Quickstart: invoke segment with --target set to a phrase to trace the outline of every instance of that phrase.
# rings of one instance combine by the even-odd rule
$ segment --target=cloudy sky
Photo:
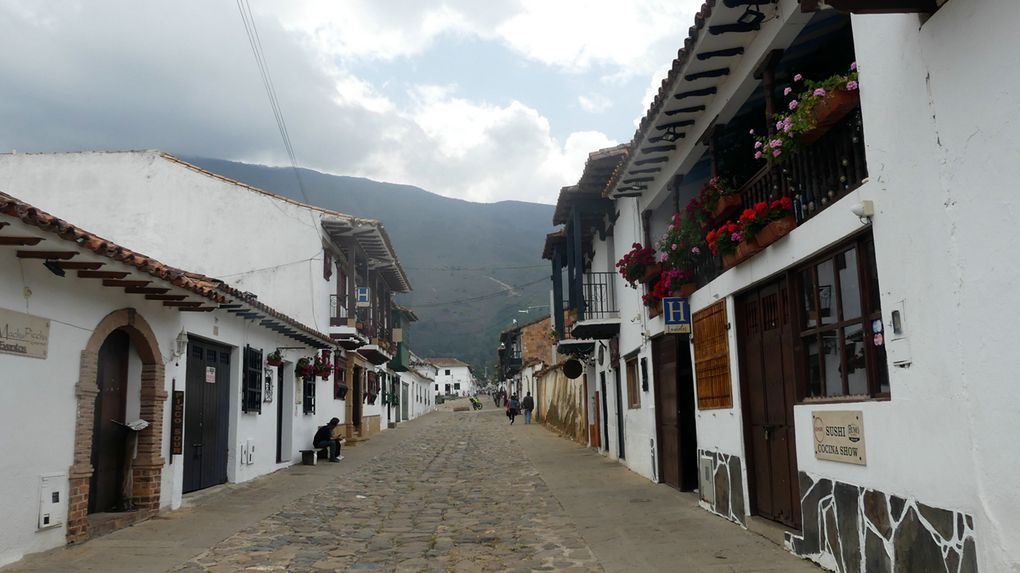
[[[287,0],[249,0],[299,164],[323,171],[416,185],[440,194],[477,201],[521,200],[553,202],[560,186],[576,182],[588,151],[628,141],[686,34],[701,0]],[[156,148],[175,153],[281,165],[289,164],[235,0],[45,0],[0,0],[0,151],[43,151]]]

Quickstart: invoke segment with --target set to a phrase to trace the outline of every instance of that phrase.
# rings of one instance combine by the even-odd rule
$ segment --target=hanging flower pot
[[[304,379],[315,374],[313,359],[306,357],[301,357],[295,365],[295,375],[300,378]]]
[[[734,193],[735,194],[720,195],[711,213],[711,217],[713,221],[718,221],[726,218],[742,206],[743,202],[741,195]]]
[[[284,363],[281,353],[277,350],[267,355],[266,360],[268,366],[275,367],[282,366]]]
[[[771,222],[767,225],[755,236],[754,240],[760,248],[766,247],[791,232],[796,226],[796,221],[793,215],[789,215],[785,217]]]
[[[683,284],[677,289],[672,291],[670,294],[675,297],[689,297],[696,291],[698,287],[697,283],[692,282]]]
[[[652,282],[654,280],[662,273],[662,265],[657,263],[646,266],[641,282],[646,283]]]

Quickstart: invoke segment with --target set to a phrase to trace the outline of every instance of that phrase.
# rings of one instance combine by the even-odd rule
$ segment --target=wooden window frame
[[[800,403],[854,402],[891,399],[891,384],[888,378],[888,367],[885,372],[888,391],[882,391],[878,365],[878,360],[886,360],[884,353],[877,350],[874,344],[864,344],[867,394],[849,394],[849,381],[845,373],[847,369],[844,329],[860,324],[866,342],[874,335],[870,326],[874,320],[883,320],[880,302],[872,300],[871,284],[873,280],[877,281],[877,267],[873,259],[874,241],[872,234],[868,232],[854,236],[794,269],[788,282],[796,296],[794,307],[796,312],[791,318],[795,327],[796,350],[795,355]],[[833,261],[833,300],[837,319],[831,324],[804,327],[804,293],[803,274],[809,271],[815,287],[812,292],[814,308],[821,309],[818,285],[818,266],[827,261]],[[859,290],[861,313],[857,318],[845,319],[843,315],[842,284],[834,259],[851,248],[855,249],[857,260],[857,281]],[[836,333],[839,349],[842,390],[841,394],[827,395],[824,362],[824,356],[821,335],[830,332]],[[821,394],[816,396],[809,395],[809,375],[807,371],[807,343],[813,338],[819,343],[818,368],[821,375],[820,386]]]
[[[262,405],[264,376],[263,369],[263,354],[261,349],[256,349],[246,344],[243,355],[243,361],[242,412],[262,414]]]
[[[638,356],[633,356],[625,360],[625,370],[627,381],[627,405],[628,409],[639,409],[641,406],[641,382],[639,378]]]
[[[733,407],[733,388],[730,364],[729,318],[726,298],[693,313],[693,326],[694,363],[698,410],[728,409]],[[706,333],[700,326],[720,312],[722,321],[721,334]],[[716,346],[707,347],[712,338],[722,338],[721,351]]]

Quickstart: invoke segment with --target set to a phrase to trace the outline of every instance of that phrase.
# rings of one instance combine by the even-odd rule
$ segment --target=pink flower
[[[781,148],[783,145],[783,140],[779,139],[775,139],[770,142],[770,146],[773,148]]]
[[[822,97],[826,95],[826,90],[823,88],[816,88],[813,93],[813,95],[818,97]]]
[[[776,123],[776,129],[782,129],[784,125],[784,121],[780,121]]]
[[[856,61],[851,63],[850,68],[851,71],[856,71],[857,69],[857,65]]]
[[[742,234],[738,232],[733,232],[731,236],[731,240],[734,242],[740,242],[742,239]]]
[[[756,141],[754,145],[755,150],[756,149],[760,149],[763,145],[761,141]]]
[[[701,252],[699,247],[696,246],[691,249],[692,254],[697,255],[699,255]]]
[[[781,149],[774,149],[773,152],[772,151],[774,157],[776,157],[780,156],[782,152]]]
[[[783,122],[785,126],[789,126],[792,125],[792,118],[788,116],[785,118],[784,118]]]
[[[785,124],[783,128],[783,131],[788,134],[790,134],[792,131],[792,125],[788,124]]]
[[[671,247],[673,251],[677,251],[678,249],[678,245],[674,243]]]
[[[668,257],[667,253],[659,252],[656,256],[657,262],[662,263],[666,261]]]
[[[799,73],[794,76],[793,80],[797,82],[801,81],[803,78],[803,76]]]
[[[797,100],[793,100],[789,102],[788,106],[790,110],[796,110],[799,104]]]
[[[846,88],[846,89],[851,91],[859,89],[858,88],[858,82],[853,80],[852,80],[847,83]]]
[[[763,156],[762,152],[760,151],[759,151],[754,154],[755,159],[761,159]]]
[[[674,229],[674,225],[670,224],[667,228],[667,231],[673,231]],[[665,238],[665,235],[664,236]]]
[[[792,94],[792,88],[790,87],[786,87],[784,90],[784,96],[788,96],[791,92]]]

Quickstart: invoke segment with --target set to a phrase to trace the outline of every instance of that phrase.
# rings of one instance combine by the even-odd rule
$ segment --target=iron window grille
[[[256,413],[261,414],[262,408],[263,384],[263,351],[246,345],[244,353],[244,378],[242,402],[242,410],[246,413]]]
[[[310,374],[302,379],[302,396],[303,414],[315,414],[315,380],[316,378],[314,374]]]

